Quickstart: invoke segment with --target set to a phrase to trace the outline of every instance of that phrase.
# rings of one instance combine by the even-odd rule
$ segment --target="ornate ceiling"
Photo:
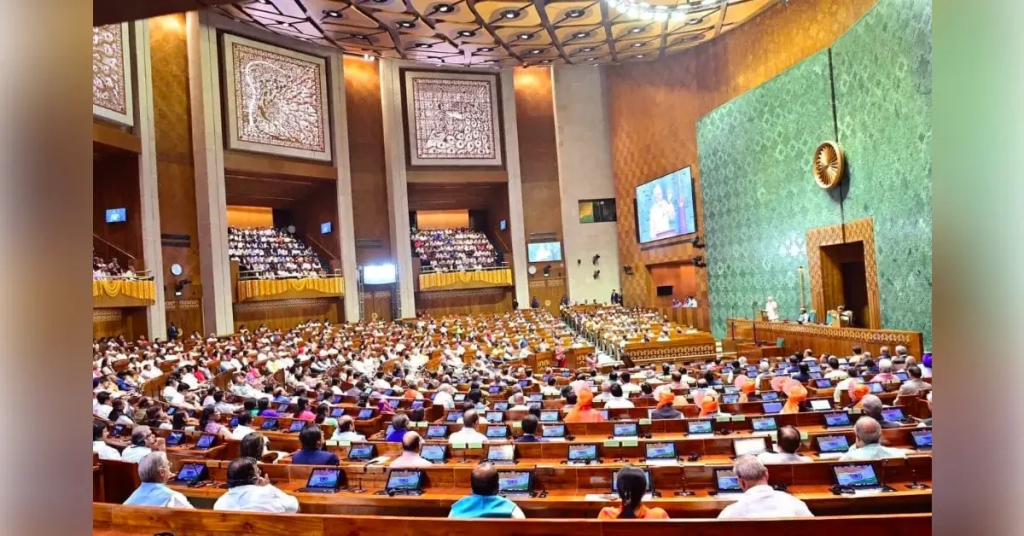
[[[346,52],[443,64],[492,67],[547,64],[591,64],[650,60],[703,43],[747,21],[780,0],[647,0],[653,9],[673,13],[681,5],[687,13],[663,21],[645,20],[611,9],[605,0],[352,0],[251,0],[212,9],[231,18],[285,35],[321,45],[340,48]]]

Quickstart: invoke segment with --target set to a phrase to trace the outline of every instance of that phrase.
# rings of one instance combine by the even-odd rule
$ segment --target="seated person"
[[[228,491],[214,502],[213,511],[246,511],[276,513],[297,513],[299,509],[298,499],[287,494],[270,484],[269,479],[262,476],[255,458],[243,457],[233,460],[229,465],[227,471],[227,483]]]
[[[627,465],[620,470],[618,476],[618,494],[621,500],[621,507],[604,507],[599,514],[598,519],[602,520],[621,519],[669,519],[667,513],[661,508],[648,508],[641,504],[646,490],[646,478],[644,473],[641,469]]]
[[[337,455],[328,451],[322,450],[323,442],[323,434],[321,428],[315,424],[308,424],[303,428],[299,434],[299,438],[302,448],[292,456],[291,460],[293,465],[338,465],[339,459]]]
[[[863,399],[862,409],[864,414],[876,420],[880,425],[882,429],[898,428],[902,425],[898,422],[885,421],[882,415],[884,406],[881,400],[876,395],[866,395]]]
[[[95,421],[93,428],[93,452],[98,454],[100,460],[122,460],[121,453],[116,449],[106,444],[105,439],[107,436],[107,426],[104,422]]]
[[[137,426],[132,430],[131,441],[131,445],[125,449],[121,454],[121,459],[128,462],[137,463],[145,456],[156,450],[164,450],[163,447],[165,440],[154,435],[148,426]]]
[[[232,431],[232,438],[238,440],[242,439],[249,434],[255,431],[251,426],[253,418],[252,414],[246,411],[237,415],[237,426]]]
[[[577,422],[604,422],[605,420],[601,413],[593,408],[593,394],[587,389],[583,389],[577,394],[578,401],[564,418],[564,422],[568,423]]]
[[[402,442],[408,427],[409,422],[409,418],[405,413],[395,415],[391,422],[391,426],[393,427],[393,431],[384,439],[388,442]]]
[[[857,442],[840,459],[840,461],[857,461],[874,460],[888,458],[905,458],[906,454],[904,450],[882,446],[880,442],[882,429],[878,421],[868,416],[862,416],[856,423],[854,427]]]
[[[471,484],[472,494],[457,501],[452,506],[448,518],[460,518],[464,519],[479,518],[501,518],[524,519],[525,516],[522,511],[513,501],[498,495],[499,487],[499,477],[497,469],[490,463],[484,463],[473,470],[471,476]]]
[[[393,469],[415,469],[432,467],[433,463],[421,457],[419,453],[422,441],[418,433],[414,431],[408,431],[404,433],[402,441],[402,454],[388,466]]]
[[[521,426],[523,434],[514,441],[517,442],[540,442],[536,435],[539,423],[539,421],[537,417],[531,414],[524,416],[521,422]]]
[[[486,436],[475,429],[479,419],[479,415],[475,409],[468,409],[463,416],[463,428],[457,432],[453,433],[449,436],[449,443],[454,444],[485,443],[488,441]]]
[[[777,442],[777,448],[778,452],[765,452],[758,455],[757,457],[760,462],[764,464],[780,464],[813,462],[809,457],[796,454],[801,445],[801,441],[800,432],[793,426],[788,425],[781,428],[778,433]]]
[[[804,502],[785,492],[775,490],[768,483],[768,470],[756,457],[744,454],[736,459],[733,469],[743,490],[742,496],[732,504],[728,505],[719,515],[718,519],[755,518],[781,518],[814,517]]]
[[[169,488],[166,484],[171,478],[171,466],[163,451],[150,452],[138,461],[138,468],[141,484],[124,503],[126,505],[193,509],[194,508],[183,494]]]
[[[624,396],[623,386],[619,384],[613,384],[611,387],[611,398],[606,401],[605,406],[607,408],[633,408],[634,404]]]
[[[672,407],[676,396],[670,391],[661,391],[659,398],[657,408],[651,413],[650,418],[653,420],[679,419],[683,417],[682,413]]]
[[[338,441],[366,442],[365,436],[356,432],[355,429],[355,421],[353,417],[349,415],[343,415],[338,421],[338,425],[331,440]]]

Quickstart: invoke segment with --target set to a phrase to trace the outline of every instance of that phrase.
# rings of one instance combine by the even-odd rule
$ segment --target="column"
[[[395,60],[380,59],[380,76],[383,118],[383,131],[385,142],[385,159],[387,175],[389,220],[391,232],[392,249],[397,270],[400,309],[398,313],[401,318],[415,317],[415,303],[412,264],[411,236],[408,205],[407,172],[405,160],[405,137],[403,125],[400,66]]]
[[[344,77],[344,64],[341,54],[331,54],[329,61],[331,87],[330,94],[332,105],[334,130],[333,135],[334,151],[337,173],[337,191],[338,220],[341,236],[341,258],[343,274],[345,278],[344,299],[345,317],[348,322],[355,322],[359,320],[358,272],[355,243],[351,170],[350,166],[346,99]]]
[[[187,14],[189,77],[196,190],[199,247],[202,272],[204,328],[206,333],[215,332],[218,336],[234,333],[230,268],[228,250],[224,169],[224,150],[221,116],[219,64],[216,29],[206,23],[206,13],[193,11]]]
[[[134,22],[135,48],[134,70],[137,75],[137,86],[138,106],[137,129],[141,142],[141,153],[139,157],[139,169],[143,247],[143,259],[145,267],[153,276],[156,289],[154,304],[147,308],[148,339],[166,338],[166,316],[160,221],[158,182],[153,104],[149,25],[148,19]]]
[[[530,295],[527,269],[528,263],[522,192],[521,170],[520,165],[513,68],[504,68],[500,74],[504,136],[510,217],[510,231],[512,239],[512,249],[515,298],[521,308],[530,308]]]

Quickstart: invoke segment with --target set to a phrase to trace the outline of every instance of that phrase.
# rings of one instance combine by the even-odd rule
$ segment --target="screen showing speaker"
[[[396,268],[394,264],[382,264],[380,265],[367,265],[363,266],[363,280],[364,284],[391,284],[396,282]]]
[[[695,214],[694,193],[691,169],[687,167],[636,187],[636,209],[638,238],[640,243],[646,243],[693,233],[697,232]]]
[[[105,214],[106,218],[105,219],[106,223],[121,223],[126,221],[126,208],[116,208],[114,209],[108,209]]]
[[[537,242],[528,244],[528,261],[531,263],[558,261],[562,261],[562,254],[560,242]]]
[[[330,222],[323,222],[320,227],[321,231],[321,234],[330,234],[332,231],[332,223]]]

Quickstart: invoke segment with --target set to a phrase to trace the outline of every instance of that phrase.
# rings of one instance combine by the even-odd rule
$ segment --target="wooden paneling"
[[[310,178],[250,176],[231,172],[226,174],[225,179],[226,200],[228,205],[244,205],[275,208],[281,208],[286,207],[309,196],[325,183],[334,184],[322,179]]]
[[[773,6],[749,24],[745,24],[710,42],[654,61],[610,66],[603,69],[606,78],[612,139],[612,156],[618,215],[617,227],[621,264],[634,267],[635,275],[622,277],[626,304],[645,304],[650,292],[650,273],[642,266],[684,260],[703,253],[686,244],[640,249],[636,237],[634,201],[636,186],[683,167],[692,166],[696,192],[698,230],[703,233],[703,210],[696,139],[696,122],[710,111],[774,77],[811,55],[829,46],[866,12],[877,0],[807,0]],[[707,316],[707,270],[698,270],[700,313]]]
[[[378,248],[357,247],[356,253],[358,265],[391,262],[391,243],[388,213],[387,180],[385,163],[382,110],[378,64],[347,55],[344,58],[345,85],[351,172],[355,240],[368,239],[379,240],[383,246]]]
[[[507,183],[508,178],[506,170],[493,170],[487,169],[479,170],[469,169],[450,168],[446,169],[408,169],[407,174],[407,183],[429,183],[448,182],[471,183]]]
[[[182,331],[183,336],[187,336],[196,331],[202,333],[203,329],[203,314],[200,299],[196,298],[183,297],[179,298],[169,297],[165,303],[166,317],[166,322],[169,327],[172,322]]]
[[[337,298],[324,299],[300,299],[290,300],[260,301],[237,303],[233,304],[235,332],[239,331],[243,325],[252,331],[261,324],[264,324],[271,329],[290,330],[300,323],[313,319],[327,319],[334,324],[343,321],[343,311],[342,300]]]
[[[434,317],[449,315],[466,315],[504,313],[512,310],[513,289],[508,287],[468,290],[440,291],[433,292],[425,291],[416,293],[416,309],[419,314],[427,314]]]
[[[417,183],[408,185],[408,202],[410,211],[433,210],[474,210],[478,209],[489,210],[494,199],[507,191],[507,184],[469,184],[447,183]]]
[[[672,263],[674,264],[655,265],[649,267],[651,276],[652,293],[649,298],[650,302],[657,307],[670,307],[673,299],[683,300],[688,296],[699,296],[697,269],[694,265],[687,263]],[[656,293],[657,286],[673,286],[673,295],[659,297]]]
[[[138,165],[138,155],[124,152],[93,156],[93,232],[103,240],[116,247],[109,247],[103,242],[94,245],[98,254],[106,260],[115,255],[122,267],[127,267],[128,257],[121,250],[135,258],[135,269],[143,269],[141,200]],[[106,223],[105,218],[106,209],[126,208],[127,221],[118,223]]]
[[[912,356],[921,357],[923,350],[922,336],[920,332],[853,328],[766,322],[757,322],[757,341],[775,343],[778,338],[784,339],[784,348],[787,353],[800,352],[809,348],[817,355],[826,352],[840,357],[852,355],[852,347],[857,346],[877,356],[882,346],[888,346],[891,352],[895,353],[895,345],[904,345]],[[726,325],[729,338],[753,339],[752,322],[748,319],[728,319]]]
[[[164,234],[183,235],[190,238],[188,245],[162,245],[162,252],[165,280],[164,292],[168,301],[167,312],[168,324],[179,311],[172,311],[173,290],[175,282],[180,279],[189,279],[195,283],[186,289],[184,299],[201,300],[201,269],[198,242],[197,210],[191,132],[191,107],[189,93],[187,42],[184,31],[186,17],[181,13],[150,20],[150,46],[151,52],[154,113],[154,132],[157,157],[158,190],[160,213],[160,232]],[[180,277],[170,275],[169,268],[174,264],[180,264],[184,270]],[[194,318],[188,319],[189,325],[201,330],[201,313],[197,313],[200,324],[192,324]],[[185,329],[179,321],[178,326]]]
[[[468,210],[462,209],[455,209],[451,210],[436,210],[432,211],[422,210],[417,212],[415,224],[418,229],[451,229],[469,227],[469,215]]]
[[[388,321],[393,320],[392,309],[392,294],[393,290],[390,285],[366,286],[363,295],[363,320],[369,321],[375,318],[375,314],[377,320]]]
[[[99,308],[93,309],[93,337],[97,339],[104,337],[116,337],[122,335],[128,340],[132,340],[141,335],[145,335],[148,331],[146,315],[146,309],[142,307],[132,308]]]
[[[559,315],[559,308],[562,297],[567,295],[567,286],[564,276],[557,270],[553,269],[551,277],[543,277],[541,270],[538,268],[537,275],[529,277],[529,289],[530,303],[519,303],[520,308],[526,308],[530,306],[534,297],[538,299],[540,303],[540,307],[545,309],[555,316]]]
[[[227,205],[227,223],[229,227],[243,228],[258,227],[273,227],[273,213],[271,208],[267,207]]]
[[[872,329],[878,329],[882,327],[874,228],[872,219],[861,219],[837,225],[807,230],[808,273],[810,278],[812,303],[819,321],[824,321],[828,310],[834,308],[842,298],[843,294],[840,266],[844,260],[841,256],[833,258],[823,253],[822,246],[862,242],[867,292],[867,318],[860,312],[854,310],[854,315],[861,314],[856,323]],[[825,296],[832,296],[828,301]],[[840,296],[838,300],[834,296]]]
[[[535,68],[531,69],[515,69],[514,74],[516,113],[520,157],[525,234],[555,232],[561,241],[562,234],[560,198],[551,73],[550,69]]]
[[[313,163],[308,161],[277,156],[271,156],[237,151],[225,150],[224,163],[226,173],[245,176],[279,178],[311,178],[325,180],[336,180],[338,171],[331,165]]]
[[[98,119],[94,119],[93,128],[93,134],[94,154],[102,154],[114,151],[120,151],[129,152],[137,154],[141,153],[141,141],[139,137],[122,129],[128,127],[121,127],[108,124]]]
[[[318,184],[306,197],[290,206],[297,235],[322,256],[324,262],[333,262],[337,263],[341,256],[341,238],[342,232],[338,220],[337,182],[323,184]],[[328,234],[321,234],[321,225],[325,222],[330,222],[333,230]]]

